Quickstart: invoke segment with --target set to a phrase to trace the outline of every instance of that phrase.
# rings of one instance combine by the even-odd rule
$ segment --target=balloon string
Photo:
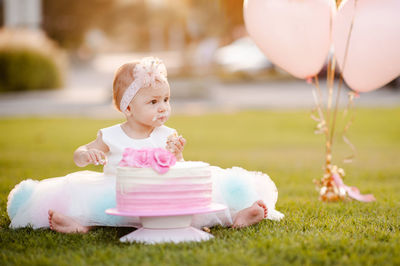
[[[319,82],[318,77],[316,74],[314,77],[314,81],[315,81],[314,85],[317,89],[319,102],[319,106],[322,116],[321,114],[321,119],[325,120],[324,114],[323,113],[324,107],[322,99],[322,94],[321,89],[319,85]]]
[[[342,133],[342,137],[344,141],[351,149],[352,150],[352,154],[344,158],[343,162],[346,163],[351,163],[355,157],[357,152],[355,147],[351,142],[347,136],[347,131],[354,121],[355,117],[354,101],[354,97],[358,95],[357,94],[353,92],[349,92],[348,97],[348,103],[347,107],[344,111],[344,117],[346,117],[348,113],[352,112],[351,113],[349,120],[346,124]]]
[[[357,6],[357,1],[359,0],[354,0],[354,11],[351,22],[348,35],[346,42],[346,46],[345,53],[341,70],[338,86],[336,100],[336,105],[334,110],[332,128],[331,126],[330,141],[329,140],[331,146],[333,143],[333,139],[335,131],[335,125],[340,98],[340,95],[343,82],[343,76],[342,74],[346,65],[347,58],[349,50],[350,41],[352,33],[354,23],[355,19],[355,15]],[[352,145],[349,141],[349,143],[350,147]],[[333,76],[334,74],[334,67],[333,69]],[[331,60],[334,61],[334,58]],[[333,83],[333,78],[332,81]],[[347,144],[346,140],[345,141]]]
[[[322,100],[322,96],[321,89],[319,83],[318,77],[319,76],[315,75],[313,81],[314,79],[314,85],[316,89],[313,90],[313,94],[316,105],[316,109],[318,112],[319,118],[317,119],[316,120],[315,115],[313,119],[319,122],[315,131],[316,134],[320,134],[324,133],[325,134],[326,144],[325,167],[325,171],[328,172],[332,157],[331,152],[331,148],[329,144],[329,127],[328,129],[329,124],[326,121],[326,117],[324,116]]]
[[[332,121],[333,121],[331,129],[330,138],[330,145],[334,144],[333,143],[333,139],[335,130],[337,114],[338,108],[339,108],[340,96],[343,80],[342,75],[340,75],[339,82],[337,90],[336,101],[334,110],[333,114],[333,118]],[[333,87],[333,80],[334,76],[332,76],[332,89]],[[334,72],[336,70],[333,68],[332,72]],[[334,59],[333,60],[334,62]]]
[[[312,91],[313,96],[316,107],[313,108],[311,112],[311,117],[314,121],[318,122],[316,129],[314,132],[316,134],[321,134],[325,132],[325,126],[326,126],[322,111],[320,107],[320,101],[314,88]],[[318,117],[315,115],[316,113],[318,116]]]
[[[318,81],[315,77],[314,81],[312,78],[312,82],[314,86],[314,87],[312,91],[313,96],[316,107],[312,109],[311,116],[313,120],[318,122],[317,127],[315,131],[316,134],[326,133],[326,124],[322,105],[322,96]],[[316,112],[318,115],[318,117],[315,116]],[[317,88],[318,94],[316,91]]]
[[[355,15],[357,6],[357,1],[359,0],[354,0],[354,11],[351,22],[349,30],[348,35],[346,42],[346,45],[345,52],[343,60],[343,64],[341,68],[341,73],[343,73],[346,65],[348,53],[350,42],[351,37],[354,23],[355,19]]]
[[[332,130],[329,133],[329,129],[332,129],[332,127],[334,127],[336,121],[335,118],[331,118],[331,114],[333,94],[333,81],[328,80],[332,78],[332,74],[330,73],[327,75],[328,96],[327,113],[327,126],[328,124],[327,133],[326,148],[327,152],[327,156],[326,164],[327,168],[329,166],[331,162],[330,158],[328,158],[328,156],[332,154],[332,140],[333,136],[332,134]],[[333,59],[330,59],[332,60],[328,60],[331,62],[328,69],[330,71],[328,72],[332,72],[332,68],[331,70]]]

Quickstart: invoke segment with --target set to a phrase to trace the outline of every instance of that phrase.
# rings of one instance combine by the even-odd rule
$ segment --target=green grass
[[[282,222],[264,221],[257,225],[240,230],[218,227],[212,228],[213,240],[201,243],[167,244],[150,246],[139,244],[122,244],[117,239],[129,231],[125,229],[100,227],[85,235],[63,235],[47,230],[34,230],[27,228],[16,230],[8,230],[9,220],[6,213],[7,195],[14,185],[26,178],[39,179],[64,175],[81,169],[73,164],[72,155],[75,148],[94,139],[98,129],[120,121],[81,119],[0,119],[0,265],[14,264],[47,265],[109,264],[160,265],[249,265],[282,264],[367,265],[400,264],[400,108],[394,109],[363,109],[357,111],[356,119],[348,135],[357,148],[357,156],[354,163],[345,166],[340,159],[352,152],[339,138],[335,140],[335,163],[345,168],[347,175],[345,181],[348,185],[358,186],[363,193],[373,193],[378,200],[373,203],[352,202],[327,204],[319,201],[312,180],[321,177],[324,154],[323,137],[313,134],[314,124],[306,111],[258,111],[233,114],[214,114],[199,116],[175,116],[167,124],[177,129],[188,141],[185,151],[185,160],[203,160],[222,167],[241,166],[250,170],[260,170],[269,174],[275,182],[279,191],[277,209],[287,215]],[[101,170],[92,166],[87,169]]]

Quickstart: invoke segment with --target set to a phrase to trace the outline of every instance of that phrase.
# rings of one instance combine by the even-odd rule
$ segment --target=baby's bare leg
[[[59,213],[49,209],[48,214],[49,223],[51,230],[53,230],[62,233],[86,233],[90,230],[90,226],[84,226],[72,218]]]
[[[246,227],[255,224],[259,222],[267,216],[268,211],[266,206],[264,202],[260,200],[256,202],[253,205],[248,208],[244,209],[237,213],[232,226],[233,228],[237,228]]]

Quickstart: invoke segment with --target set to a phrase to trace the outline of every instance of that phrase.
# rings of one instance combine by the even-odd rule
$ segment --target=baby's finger
[[[92,161],[90,154],[87,152],[83,152],[81,156],[82,156],[83,160],[88,163],[91,163],[91,159]]]
[[[98,162],[102,165],[106,164],[106,156],[104,152],[100,151],[97,152],[98,158]]]
[[[175,144],[175,148],[179,151],[182,151],[183,150],[183,146],[180,142],[176,142]]]
[[[172,133],[174,134],[169,135],[167,139],[167,142],[172,142],[177,138],[177,134],[176,133]]]
[[[89,162],[94,164],[95,166],[97,162],[96,163],[96,158],[95,154],[91,151],[88,151],[88,155],[90,156],[90,161]]]
[[[167,142],[167,147],[172,148],[176,147],[175,146],[175,143],[173,142],[169,142],[168,144]]]
[[[179,141],[183,147],[186,143],[186,139],[182,137],[181,138],[180,136]]]
[[[174,153],[175,151],[175,147],[173,147],[170,143],[169,146],[168,144],[166,148],[169,152]]]
[[[100,150],[101,159],[100,163],[102,164],[106,164],[107,162],[107,157],[105,153],[101,151]]]
[[[95,160],[95,165],[101,164],[102,160],[101,155],[99,151],[94,151],[95,158],[96,162]]]

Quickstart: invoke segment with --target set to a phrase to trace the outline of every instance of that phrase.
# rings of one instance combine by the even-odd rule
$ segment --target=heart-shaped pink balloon
[[[333,39],[335,50],[335,55],[344,78],[348,86],[354,90],[360,92],[366,92],[377,89],[381,87],[395,78],[400,75],[400,0],[344,0],[340,6],[333,23]],[[352,21],[353,24],[346,57],[346,46]]]
[[[324,64],[330,47],[331,39],[331,19],[336,9],[334,0],[244,0],[244,17],[247,30],[250,36],[267,57],[274,63],[298,78],[305,78],[316,75],[320,71]]]

